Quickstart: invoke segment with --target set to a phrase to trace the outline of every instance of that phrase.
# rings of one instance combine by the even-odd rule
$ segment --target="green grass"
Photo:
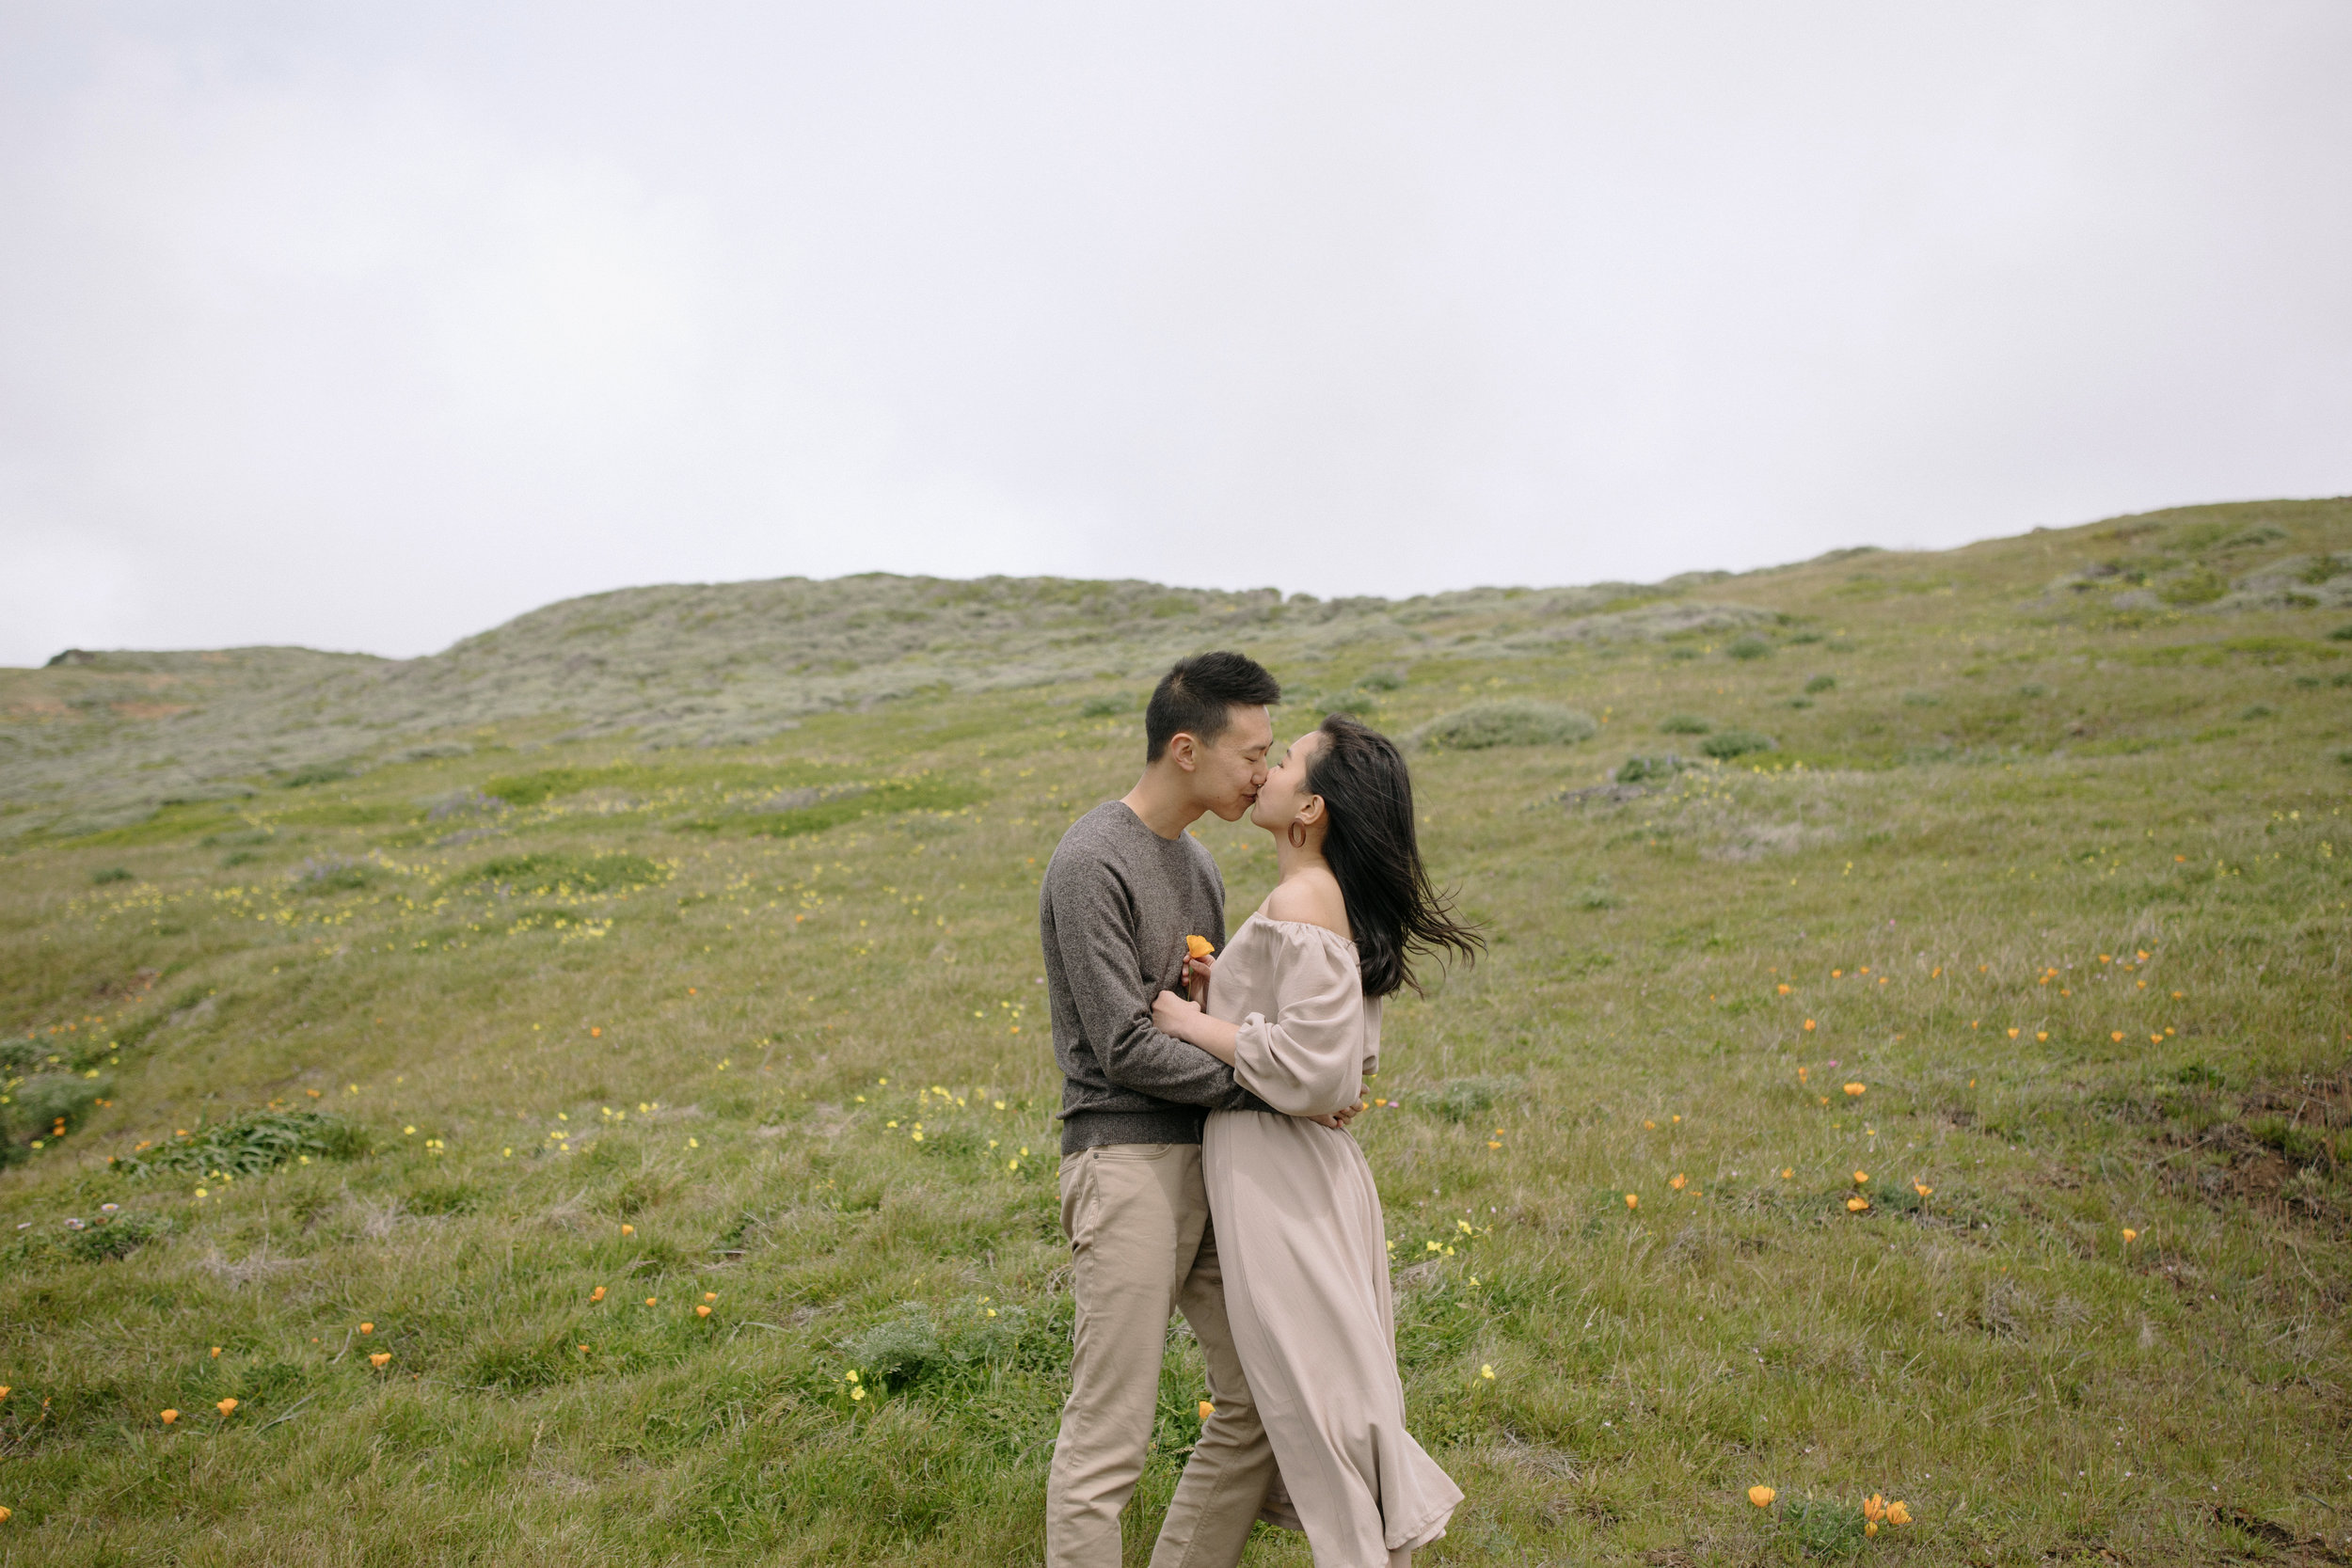
[[[1357,1123],[1386,1202],[1413,1424],[1470,1494],[1431,1563],[2318,1561],[2346,1547],[2352,1223],[2348,649],[2296,597],[2312,561],[2352,548],[2352,505],[2201,508],[1928,555],[1865,552],[1675,590],[1496,591],[1471,607],[1305,605],[1224,631],[1183,618],[1211,597],[1105,588],[1152,627],[1257,649],[1301,692],[1355,694],[1396,735],[1486,704],[1535,704],[1596,716],[1582,744],[1425,749],[1413,764],[1432,866],[1491,936],[1488,958],[1389,1009],[1376,1106]],[[1036,878],[1064,826],[1133,779],[1140,719],[1089,699],[1149,686],[1148,655],[1088,644],[1082,666],[1026,686],[913,689],[716,751],[517,715],[453,723],[437,755],[362,757],[352,777],[164,806],[109,828],[42,816],[0,864],[0,1563],[1035,1562],[1071,1311],[1054,1188],[1053,1073],[1035,950]],[[1139,1564],[1198,1425],[1200,1360],[1175,1337],[1128,1546]],[[234,705],[162,722],[189,751],[272,743],[268,686],[343,678],[274,649]],[[1085,635],[1101,595],[1078,583],[1031,589],[1035,631],[998,628],[1009,664]],[[1005,610],[1003,584],[897,601],[859,579],[873,637]],[[648,633],[605,597],[548,610],[553,660]],[[1264,834],[1208,821],[1238,921],[1272,880]],[[1674,733],[1772,735],[1778,748],[1721,760],[1658,756],[1661,725]],[[682,640],[720,591],[655,591]],[[106,671],[9,673],[14,703]],[[1907,1500],[1914,1524],[1860,1534],[1870,1494]],[[2202,569],[2231,591],[2185,607],[2157,593]],[[1305,1565],[1300,1541],[1261,1530],[1250,1562]],[[449,657],[487,659],[521,633],[502,627]],[[1728,657],[1733,634],[1769,636],[1775,657]]]

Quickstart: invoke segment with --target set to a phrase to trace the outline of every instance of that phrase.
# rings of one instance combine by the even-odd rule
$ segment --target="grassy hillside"
[[[1133,778],[1140,692],[1173,652],[1232,643],[1263,656],[1293,690],[1286,736],[1336,705],[1412,733],[1431,859],[1493,938],[1488,960],[1391,1009],[1378,1106],[1357,1124],[1387,1201],[1413,1421],[1470,1494],[1434,1563],[2338,1560],[2352,1551],[2352,502],[2194,508],[1933,554],[1856,553],[1735,578],[1330,604],[1120,584],[887,579],[648,590],[555,606],[430,659],[396,663],[285,650],[99,657],[0,677],[0,1563],[1034,1562],[1071,1309],[1053,1194],[1056,1090],[1034,949],[1036,875],[1066,822]],[[1195,1431],[1200,1362],[1178,1333],[1130,1547],[1139,1563]],[[1205,823],[1240,919],[1271,880],[1263,834]],[[1903,1499],[1913,1522],[1863,1535],[1870,1494]],[[1305,1564],[1301,1542],[1262,1529],[1251,1562]]]

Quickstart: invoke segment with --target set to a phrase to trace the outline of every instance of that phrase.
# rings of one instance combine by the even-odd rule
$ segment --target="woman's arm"
[[[1153,1024],[1163,1033],[1193,1045],[1230,1066],[1234,1063],[1237,1051],[1238,1026],[1205,1014],[1199,1005],[1172,992],[1162,992],[1153,1003]],[[1363,1107],[1361,1101],[1327,1115],[1307,1115],[1301,1117],[1330,1129],[1343,1129]]]
[[[1153,1023],[1161,1032],[1197,1047],[1231,1067],[1235,1059],[1238,1030],[1234,1024],[1208,1016],[1200,1005],[1174,991],[1162,991],[1152,1004]]]

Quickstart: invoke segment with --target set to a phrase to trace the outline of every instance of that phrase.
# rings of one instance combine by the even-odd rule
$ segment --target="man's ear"
[[[1199,742],[1190,732],[1179,731],[1168,739],[1166,753],[1180,769],[1188,773],[1196,771],[1199,764]]]

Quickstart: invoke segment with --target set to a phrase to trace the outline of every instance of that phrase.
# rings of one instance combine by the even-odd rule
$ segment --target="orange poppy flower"
[[[1215,1414],[1215,1407],[1212,1402],[1204,1400],[1198,1402],[1199,1418],[1204,1422]]]
[[[606,1287],[599,1285],[592,1291],[590,1298],[592,1303],[600,1303],[606,1293]]]
[[[176,1423],[180,1414],[176,1409],[167,1408],[160,1412],[160,1418],[163,1423],[167,1425]]]
[[[1849,1198],[1846,1205],[1849,1212],[1857,1213],[1867,1211],[1870,1207],[1868,1200],[1857,1195]]]
[[[1748,1489],[1747,1497],[1753,1505],[1759,1509],[1768,1509],[1776,1497],[1776,1490],[1771,1487],[1759,1484]]]
[[[1885,1516],[1886,1510],[1885,1505],[1882,1495],[1874,1493],[1863,1503],[1863,1512],[1867,1520],[1876,1521]]]
[[[1887,1505],[1885,1517],[1888,1524],[1899,1527],[1907,1525],[1913,1521],[1905,1502],[1899,1500]]]
[[[1859,1097],[1867,1092],[1867,1085],[1859,1082],[1851,1082],[1843,1085],[1844,1093],[1851,1097]]]
[[[363,1322],[358,1326],[358,1332],[363,1335],[372,1335],[374,1326],[372,1322]]]
[[[1637,1209],[1639,1201],[1638,1195],[1633,1193],[1626,1193],[1625,1197],[1626,1205],[1629,1211]]]
[[[707,1318],[711,1312],[711,1307],[706,1304],[698,1304],[695,1307],[695,1313],[700,1318]]]
[[[388,1365],[391,1357],[391,1353],[373,1353],[368,1358],[372,1366],[380,1369]]]
[[[230,1414],[238,1407],[239,1402],[231,1396],[217,1402],[216,1408],[221,1415],[225,1417]]]
[[[1682,1190],[1687,1184],[1687,1175],[1678,1172],[1670,1180],[1670,1187],[1677,1191]]]
[[[1195,958],[1208,958],[1214,951],[1213,944],[1204,938],[1197,934],[1188,934],[1185,939],[1188,957]]]

